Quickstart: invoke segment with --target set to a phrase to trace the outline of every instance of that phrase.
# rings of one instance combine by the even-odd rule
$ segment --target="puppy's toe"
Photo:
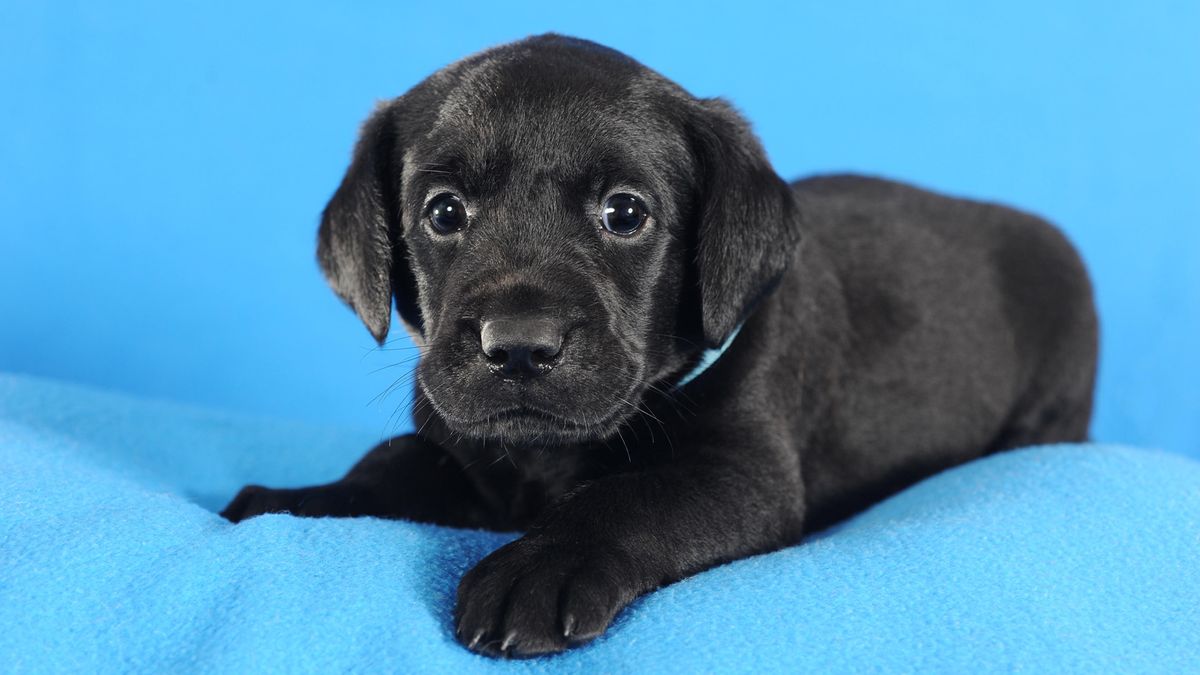
[[[224,518],[234,523],[262,514],[288,512],[291,506],[291,491],[274,490],[257,485],[248,485],[243,488],[220,514]]]
[[[572,645],[589,641],[603,634],[619,610],[633,599],[633,592],[624,588],[619,579],[615,578],[613,568],[589,566],[574,575],[562,592],[560,607],[563,636]]]
[[[473,651],[495,655],[501,655],[505,636],[501,634],[503,613],[507,605],[508,593],[516,576],[506,571],[503,565],[493,565],[486,559],[463,576],[458,588],[455,612],[456,636],[459,641]]]
[[[535,571],[527,573],[517,580],[510,592],[503,624],[503,631],[509,643],[504,652],[510,655],[524,657],[558,652],[564,650],[567,646],[560,619],[558,601],[561,594],[561,585],[564,580],[561,573],[556,574],[551,570],[544,570],[542,574]]]

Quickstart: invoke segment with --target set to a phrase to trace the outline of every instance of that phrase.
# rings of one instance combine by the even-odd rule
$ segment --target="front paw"
[[[556,543],[543,537],[528,536],[511,543],[491,554],[465,575],[458,588],[455,618],[457,638],[471,650],[491,655],[532,656],[557,652],[594,638],[603,633],[617,612],[634,599],[640,591],[628,558],[613,550],[593,545]]]

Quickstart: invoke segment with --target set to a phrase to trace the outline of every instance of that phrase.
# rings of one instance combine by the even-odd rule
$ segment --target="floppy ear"
[[[402,233],[399,207],[400,147],[397,100],[380,107],[364,124],[349,167],[340,185],[324,210],[319,230],[317,255],[320,266],[330,286],[360,317],[376,340],[382,343],[388,335],[393,293],[396,298],[397,309],[406,323],[419,331],[421,325],[414,278],[408,264]]]
[[[695,260],[698,270],[704,340],[709,347],[720,346],[746,318],[760,299],[774,289],[794,254],[801,236],[801,218],[789,186],[773,170],[760,144],[747,123],[728,103],[720,99],[699,100],[693,124],[693,142],[700,169],[700,197],[697,206],[699,219]]]

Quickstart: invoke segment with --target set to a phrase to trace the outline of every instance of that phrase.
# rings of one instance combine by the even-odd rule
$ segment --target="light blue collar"
[[[689,383],[699,376],[715,363],[728,349],[740,331],[743,324],[739,324],[731,333],[719,347],[705,350],[696,366],[679,380],[675,386],[676,389],[681,388]]]

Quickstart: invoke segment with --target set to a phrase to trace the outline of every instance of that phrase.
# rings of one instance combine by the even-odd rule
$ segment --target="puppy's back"
[[[1024,385],[1045,369],[1061,369],[1062,361],[1077,361],[1080,368],[1094,363],[1098,329],[1091,285],[1081,256],[1058,228],[1041,218],[1003,205],[950,197],[897,182],[855,175],[816,176],[792,184],[803,208],[811,212],[807,228],[831,256],[851,294],[856,290],[903,290],[906,285],[927,316],[941,308],[947,314],[930,318],[989,321],[980,313],[999,309],[1016,352],[1025,356],[1040,355],[1038,359],[1023,359],[1031,369],[1021,373]]]
[[[1094,377],[1099,327],[1087,271],[1078,252],[1057,227],[1039,217],[1003,205],[950,197],[893,181],[854,175],[831,175],[796,181],[793,186],[801,202],[814,212],[809,223],[813,235],[832,253],[843,274],[861,283],[863,276],[888,277],[887,270],[903,271],[926,282],[917,294],[928,310],[944,299],[955,299],[946,320],[978,318],[979,311],[993,305],[1001,311],[1015,351],[1026,368],[1019,374],[1022,388],[1031,386],[1048,371],[1078,370],[1074,375]],[[874,263],[875,270],[863,269]]]

